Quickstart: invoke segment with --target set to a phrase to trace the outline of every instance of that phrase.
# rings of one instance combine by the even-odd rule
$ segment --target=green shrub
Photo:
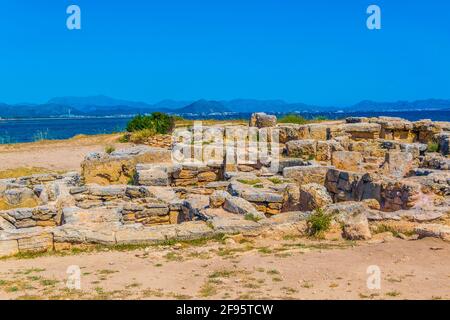
[[[331,227],[332,216],[330,215],[325,214],[322,209],[318,208],[308,219],[307,222],[309,234],[313,236],[320,236]]]
[[[136,115],[132,120],[128,122],[126,129],[129,132],[134,132],[153,127],[152,119],[151,116],[140,115]]]
[[[427,147],[427,151],[430,152],[437,152],[439,149],[439,144],[434,141],[429,141]]]
[[[279,123],[285,123],[300,124],[304,124],[308,123],[308,120],[301,116],[294,114],[289,114],[284,116],[279,119],[278,120]]]
[[[115,148],[112,146],[106,146],[105,148],[105,152],[108,154],[110,154],[115,151]]]
[[[330,120],[325,116],[318,116],[313,119],[316,121],[323,121]]]
[[[127,125],[126,130],[129,132],[134,132],[141,131],[147,129],[153,130],[156,134],[165,134],[169,133],[174,129],[175,121],[173,117],[163,113],[155,112],[150,115],[138,115],[133,118]]]
[[[132,133],[129,138],[129,142],[136,143],[145,143],[148,139],[156,134],[156,132],[154,128],[147,128]]]

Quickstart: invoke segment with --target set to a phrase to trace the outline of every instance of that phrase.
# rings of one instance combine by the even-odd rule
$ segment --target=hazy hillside
[[[221,113],[230,112],[231,110],[229,109],[220,102],[216,101],[199,100],[182,108],[174,110],[172,110],[172,112],[180,114],[204,114]]]
[[[108,116],[129,116],[137,114],[146,114],[156,111],[182,115],[199,115],[260,112],[277,113],[308,112],[320,112],[353,111],[357,112],[372,111],[382,112],[391,111],[426,110],[437,110],[450,111],[450,100],[434,99],[412,101],[378,102],[368,100],[362,101],[354,105],[346,107],[320,106],[301,103],[288,103],[282,100],[235,99],[227,101],[201,100],[193,102],[187,101],[163,100],[154,104],[116,99],[101,95],[86,97],[60,97],[51,99],[47,104],[34,104],[24,103],[13,105],[4,104],[0,103],[0,118],[29,118],[79,116],[103,117]]]

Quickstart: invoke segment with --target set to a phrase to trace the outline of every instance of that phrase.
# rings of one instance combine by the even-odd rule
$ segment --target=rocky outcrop
[[[439,224],[425,224],[419,226],[415,228],[415,230],[419,235],[421,238],[426,237],[432,237],[439,238],[446,241],[450,241],[450,226],[443,225]]]
[[[252,215],[254,218],[259,219],[263,219],[265,218],[264,214],[260,213],[251,203],[244,199],[239,197],[237,197],[231,196],[233,197],[228,197],[226,198],[224,203],[223,208],[228,211],[236,214],[247,215]]]
[[[115,151],[109,154],[105,153],[90,153],[81,164],[82,175],[86,183],[94,183],[102,185],[115,184],[126,184],[133,180],[136,170],[136,165],[139,163],[158,163],[171,162],[171,154],[170,150],[159,148],[153,148],[145,146],[139,146],[133,148]]]
[[[290,141],[286,143],[286,150],[287,156],[292,157],[300,158],[306,160],[311,160],[315,158],[316,156],[317,143],[315,140],[309,139],[307,140],[296,140]]]
[[[333,168],[329,166],[322,166],[315,164],[312,165],[302,166],[288,167],[283,170],[283,177],[292,180],[300,186],[304,184],[313,183],[324,184],[326,175],[329,169]]]
[[[321,208],[332,203],[333,201],[331,197],[324,186],[314,183],[303,185],[300,188],[300,211],[311,211],[316,209]]]
[[[351,171],[355,171],[357,172],[361,170],[361,165],[363,160],[362,155],[361,153],[352,151],[335,151],[337,152],[333,152],[331,157],[332,161],[332,165],[339,169]]]
[[[268,115],[265,113],[253,113],[251,116],[249,124],[250,127],[266,128],[267,127],[275,127],[277,123],[277,119],[276,116],[272,115]]]

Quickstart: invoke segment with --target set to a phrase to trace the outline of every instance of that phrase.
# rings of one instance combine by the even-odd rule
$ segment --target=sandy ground
[[[39,142],[15,144],[4,145],[0,145],[0,170],[13,169],[23,167],[34,167],[57,171],[79,171],[81,163],[87,153],[97,151],[104,151],[106,146],[113,146],[117,148],[127,148],[128,144],[117,143],[120,134],[111,134],[109,135],[81,136],[66,140],[48,140]]]
[[[450,244],[436,239],[409,241],[394,239],[381,243],[315,242],[299,238],[281,240],[265,239],[241,243],[224,243],[213,241],[201,245],[179,244],[168,246],[153,246],[131,251],[102,251],[65,256],[47,256],[30,259],[9,259],[0,261],[0,299],[203,299],[419,299],[450,299]],[[81,271],[81,290],[66,290],[67,268],[72,265],[79,266]],[[372,290],[367,289],[367,267],[376,264],[381,270],[381,288]]]

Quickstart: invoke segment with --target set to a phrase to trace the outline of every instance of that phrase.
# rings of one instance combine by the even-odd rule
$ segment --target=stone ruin
[[[228,149],[207,162],[173,162],[174,148],[187,148],[196,154],[215,142],[203,141],[200,145],[181,142],[174,138],[169,148],[166,137],[162,148],[144,145],[109,153],[89,153],[81,165],[81,173],[47,174],[0,180],[0,257],[31,251],[63,250],[79,244],[150,244],[172,239],[193,239],[221,234],[265,230],[280,230],[294,226],[297,233],[306,234],[306,221],[318,208],[333,216],[334,223],[339,227],[343,238],[366,241],[372,237],[372,224],[382,221],[405,221],[412,223],[416,237],[434,236],[450,241],[450,172],[449,145],[450,123],[427,120],[412,122],[398,118],[348,118],[344,121],[334,121],[301,125],[293,124],[278,124],[275,116],[258,113],[251,116],[250,128],[261,129],[270,134],[277,132],[277,141],[272,141],[271,155],[249,160],[232,162],[228,156],[239,148],[250,149],[250,143]],[[439,150],[429,150],[432,142],[436,142]],[[204,127],[199,134],[204,135],[212,127]],[[221,134],[226,139],[223,128],[213,128]],[[249,130],[244,125],[239,130]]]

